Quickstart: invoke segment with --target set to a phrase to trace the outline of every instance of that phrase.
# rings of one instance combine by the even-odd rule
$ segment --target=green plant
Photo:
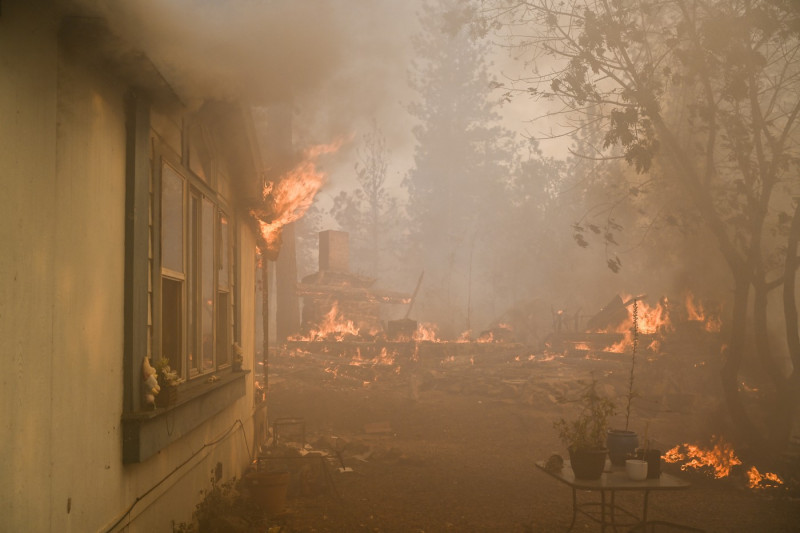
[[[554,427],[558,432],[560,440],[569,449],[574,450],[597,448],[605,448],[609,420],[615,413],[615,404],[608,398],[600,395],[597,389],[597,380],[593,377],[583,390],[578,398],[574,400],[562,400],[566,402],[573,402],[580,405],[580,411],[577,417],[569,421],[563,418],[554,423]]]
[[[258,513],[242,495],[239,489],[239,483],[235,477],[223,483],[218,481],[212,469],[211,488],[200,491],[202,498],[193,512],[191,522],[183,522],[174,526],[173,530],[177,533],[244,533],[251,531],[250,527],[258,522],[252,518]]]
[[[157,379],[159,386],[163,387],[168,386],[176,386],[183,382],[183,378],[180,378],[177,372],[172,370],[169,363],[169,359],[163,356],[156,364]]]

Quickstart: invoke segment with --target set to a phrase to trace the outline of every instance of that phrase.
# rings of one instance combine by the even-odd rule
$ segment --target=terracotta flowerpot
[[[572,469],[576,479],[592,480],[600,478],[605,468],[606,455],[609,451],[605,448],[569,450],[569,455]]]

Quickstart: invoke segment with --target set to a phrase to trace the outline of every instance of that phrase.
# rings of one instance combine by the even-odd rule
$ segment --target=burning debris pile
[[[458,356],[504,352],[509,349],[519,350],[520,345],[513,342],[513,335],[510,326],[501,324],[484,332],[473,341],[468,331],[451,341],[441,339],[435,324],[420,323],[407,317],[390,321],[385,325],[381,318],[381,307],[387,305],[408,305],[410,310],[414,295],[374,288],[375,279],[350,272],[348,233],[339,231],[324,231],[320,233],[319,271],[303,278],[296,288],[303,301],[302,332],[287,339],[281,355],[314,361],[332,375],[366,384],[389,374],[401,374],[405,369],[418,366],[421,361],[453,361]]]
[[[734,477],[747,483],[748,488],[759,489],[780,488],[784,485],[783,479],[777,474],[769,472],[762,474],[755,466],[751,466],[745,470],[742,460],[738,457],[730,443],[720,437],[712,437],[712,442],[710,447],[685,443],[674,447],[666,452],[662,458],[666,463],[678,465],[683,472],[693,471],[714,479],[723,479]]]
[[[319,233],[319,271],[304,278],[297,288],[298,294],[303,297],[303,334],[293,340],[311,341],[330,340],[338,341],[351,340],[372,340],[381,332],[380,309],[381,304],[407,304],[411,300],[408,295],[374,288],[375,279],[349,272],[349,241],[347,232],[328,230]]]
[[[574,329],[565,328],[564,311],[554,312],[554,332],[546,341],[546,350],[582,355],[589,355],[593,353],[624,353],[632,348],[633,320],[632,303],[637,300],[639,308],[637,319],[640,345],[653,354],[659,353],[668,335],[676,333],[680,329],[682,333],[692,335],[699,339],[703,337],[703,333],[714,334],[719,332],[721,326],[720,309],[716,308],[712,311],[706,311],[701,303],[696,301],[693,293],[687,293],[684,298],[684,306],[674,305],[667,297],[663,297],[654,305],[649,305],[643,296],[627,296],[615,295],[608,304],[596,314],[588,319],[582,328],[580,316],[574,317]]]

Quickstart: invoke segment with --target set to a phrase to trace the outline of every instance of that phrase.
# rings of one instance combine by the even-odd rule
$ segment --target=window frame
[[[236,328],[236,280],[234,275],[236,254],[235,223],[230,205],[202,179],[181,163],[178,157],[166,150],[157,150],[153,159],[153,182],[152,195],[153,217],[153,255],[150,273],[152,281],[152,337],[151,353],[154,361],[169,354],[163,354],[163,284],[165,278],[181,283],[181,332],[180,377],[184,378],[185,384],[205,378],[214,373],[231,367],[233,338]],[[167,166],[182,180],[182,251],[183,273],[162,265],[163,227],[163,188],[164,173]],[[211,367],[203,368],[203,312],[209,308],[203,305],[205,275],[203,261],[205,255],[204,246],[211,244],[211,279],[207,280],[211,288],[211,307],[208,315],[210,336]],[[227,293],[228,297],[225,330],[230,341],[223,347],[218,345],[220,292],[219,278],[222,254],[227,257]],[[219,227],[221,216],[228,222],[228,236],[226,250],[222,249],[223,242]],[[194,307],[196,324],[195,337],[191,338],[190,322],[192,309],[190,298]],[[194,343],[197,348],[192,355],[197,363],[194,367],[188,355]],[[211,222],[207,224],[205,219],[207,202],[210,207]],[[191,199],[196,200],[197,218],[193,218]],[[207,229],[211,235],[204,235]],[[196,237],[195,243],[189,241]]]
[[[153,361],[161,355],[162,296],[161,257],[162,200],[161,195],[162,165],[165,161],[184,172],[189,150],[184,131],[182,155],[177,153],[151,129],[151,104],[147,96],[131,90],[125,96],[126,133],[125,208],[125,260],[124,289],[123,396],[121,420],[122,440],[122,464],[127,465],[143,463],[246,396],[249,370],[217,372],[217,380],[196,379],[182,384],[176,405],[165,408],[147,409],[143,402],[144,392],[142,377],[143,360],[148,357]],[[230,333],[232,341],[238,340],[241,333],[240,278],[238,254],[241,244],[233,207],[202,181],[198,187],[214,201],[216,206],[227,214],[231,224],[230,261]],[[210,181],[216,185],[216,179],[213,175]]]

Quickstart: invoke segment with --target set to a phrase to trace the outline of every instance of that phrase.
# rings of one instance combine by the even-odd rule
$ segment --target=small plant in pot
[[[158,383],[160,387],[160,391],[156,397],[156,406],[161,407],[169,407],[173,405],[177,402],[178,390],[178,386],[185,381],[179,377],[178,372],[171,369],[169,358],[163,357],[157,363],[156,367]]]
[[[609,450],[609,457],[613,465],[618,466],[625,466],[626,460],[634,455],[638,445],[638,437],[635,431],[629,430],[630,417],[632,400],[636,395],[634,388],[635,365],[638,345],[638,298],[634,298],[633,303],[633,332],[631,362],[628,383],[628,389],[626,397],[625,422],[625,429],[609,429],[607,437],[607,446]]]
[[[563,418],[554,423],[554,427],[557,431],[563,444],[567,447],[573,471],[577,479],[598,479],[603,474],[607,452],[606,442],[609,419],[615,414],[615,405],[610,399],[600,395],[597,389],[597,380],[593,378],[574,402],[580,404],[580,412],[577,417],[569,421]]]

